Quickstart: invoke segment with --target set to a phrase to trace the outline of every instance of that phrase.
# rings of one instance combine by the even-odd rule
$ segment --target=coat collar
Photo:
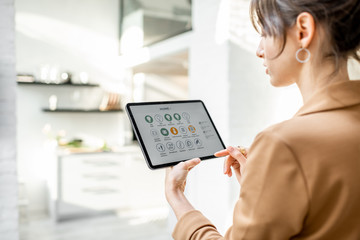
[[[300,109],[294,116],[300,116],[318,112],[331,110],[348,107],[360,104],[360,81],[345,81],[341,82],[334,83],[326,87],[319,90],[311,97],[307,103],[303,105]]]

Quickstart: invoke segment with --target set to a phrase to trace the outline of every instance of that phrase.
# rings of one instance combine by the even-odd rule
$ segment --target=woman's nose
[[[262,58],[264,58],[264,49],[263,49],[259,46],[256,52],[257,57]]]
[[[264,52],[263,43],[264,39],[262,37],[261,39],[258,46],[256,53],[257,57],[262,58],[264,58]]]

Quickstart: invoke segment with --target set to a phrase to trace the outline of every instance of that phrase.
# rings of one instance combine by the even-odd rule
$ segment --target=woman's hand
[[[166,171],[165,185],[166,197],[168,197],[168,194],[171,194],[175,192],[184,192],[186,184],[186,179],[188,174],[190,170],[201,162],[200,158],[196,158],[184,162],[180,162],[180,163],[172,167],[167,168]]]
[[[172,167],[166,168],[165,187],[165,194],[166,198],[173,210],[178,219],[188,211],[195,210],[185,197],[184,192],[186,184],[186,179],[189,171],[201,162],[200,158],[196,158],[184,162],[180,162],[180,163]]]
[[[234,171],[237,179],[240,184],[241,180],[241,177],[245,170],[247,155],[248,150],[244,148],[240,147],[232,147],[230,146],[223,150],[215,153],[214,156],[219,157],[229,156],[225,159],[224,164],[224,174],[226,174],[230,177],[232,176],[232,172],[231,167]]]

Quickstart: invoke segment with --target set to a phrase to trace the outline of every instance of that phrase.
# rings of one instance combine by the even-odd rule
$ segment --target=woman
[[[241,186],[240,196],[234,210],[233,225],[227,232],[224,239],[360,239],[360,81],[350,81],[347,70],[347,58],[354,57],[359,61],[360,31],[360,0],[338,0],[251,0],[251,20],[262,36],[256,55],[262,59],[273,86],[287,86],[294,83],[298,86],[302,95],[304,104],[292,119],[270,127],[257,135],[249,151],[244,154],[237,148],[231,147],[217,153],[216,156],[227,156],[224,165],[224,173],[231,176],[234,171]],[[223,239],[209,220],[193,208],[183,193],[188,172],[199,163],[200,159],[193,159],[168,169],[166,177],[166,196],[178,219],[173,235],[174,239]]]

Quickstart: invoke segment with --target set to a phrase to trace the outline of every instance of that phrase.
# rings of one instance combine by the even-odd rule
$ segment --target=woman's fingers
[[[231,167],[234,162],[236,161],[238,161],[231,156],[229,156],[225,159],[224,164],[224,174],[229,174],[230,171],[231,173]]]
[[[228,147],[227,149],[221,150],[215,153],[214,152],[214,156],[218,157],[222,157],[230,155],[229,154]],[[247,149],[243,147],[239,146],[234,149],[236,149],[240,151],[245,157],[246,159],[247,155],[248,149]]]
[[[233,175],[231,167],[234,171],[240,183],[240,181],[241,173],[244,169],[246,162],[247,157],[248,149],[245,148],[240,146],[236,147],[232,147],[230,146],[225,149],[219,151],[214,154],[214,156],[219,157],[229,156],[224,160],[223,172],[230,177]]]
[[[177,191],[179,190],[183,192],[185,188],[187,175],[188,175],[189,171],[201,162],[200,158],[195,158],[184,162],[180,162],[180,163],[172,167],[166,168],[165,187],[167,196],[173,192]]]
[[[195,158],[184,162],[184,164],[186,168],[186,170],[190,171],[193,168],[201,162],[200,158]]]
[[[176,168],[178,170],[184,170],[189,171],[194,167],[201,162],[200,158],[193,158],[195,159],[186,160],[188,161],[181,162],[174,166],[173,168]]]
[[[229,155],[228,151],[226,150],[228,149],[224,149],[224,150],[219,151],[214,154],[214,156],[219,157],[223,157]]]
[[[246,159],[244,155],[242,154],[240,150],[231,146],[230,146],[226,148],[228,149],[227,150],[230,156],[231,156],[237,160],[238,160],[240,164],[244,164],[246,163]]]
[[[240,164],[237,159],[236,159],[231,156],[229,156],[225,159],[224,164],[224,174],[228,175],[230,178],[232,175],[232,167],[235,172],[235,173],[238,172],[240,173]]]
[[[227,149],[223,150],[220,151],[215,154],[215,156],[224,156],[228,155],[224,162],[224,170],[223,168],[224,173],[230,177],[232,176],[232,169],[230,168],[233,168],[236,174],[237,175],[241,175],[240,169],[241,165],[245,166],[247,153],[245,149],[240,147],[236,148],[229,146],[231,147],[227,147]],[[245,154],[246,156],[243,155]]]

